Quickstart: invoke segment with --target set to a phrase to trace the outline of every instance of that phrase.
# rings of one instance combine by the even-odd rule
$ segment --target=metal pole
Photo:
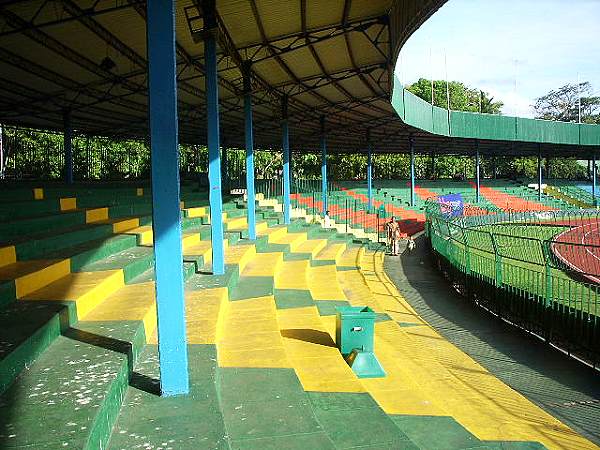
[[[596,156],[595,152],[592,157],[592,194],[593,198],[594,206],[596,206],[596,193],[597,175]]]
[[[541,144],[538,144],[538,200],[541,201],[542,197],[542,159]]]
[[[283,160],[283,182],[284,224],[290,224],[291,220],[291,204],[290,195],[291,191],[290,168],[290,158],[289,135],[288,108],[288,99],[285,95],[282,102],[282,138]]]
[[[65,181],[68,185],[73,183],[73,169],[72,136],[71,114],[69,110],[65,110],[63,114],[64,132],[64,157],[65,177]]]
[[[154,246],[158,335],[161,393],[165,396],[189,393],[189,385],[183,281],[181,235],[181,215],[179,201],[178,133],[175,40],[175,0],[149,0],[147,4],[147,37],[149,84],[149,101],[151,148],[153,219]]]
[[[373,206],[372,183],[372,146],[370,136],[370,128],[367,131],[367,152],[368,150],[367,159],[367,188],[368,206],[368,210],[371,211]]]
[[[415,141],[413,136],[409,136],[410,160],[410,203],[411,207],[415,207],[415,162],[414,143]]]
[[[327,152],[326,145],[325,122],[325,117],[321,116],[320,120],[321,136],[321,165],[322,187],[322,213],[324,217],[328,209],[327,200]]]
[[[476,141],[476,202],[479,203],[480,201],[480,156],[479,145],[479,141]]]
[[[224,249],[223,240],[222,197],[220,149],[220,141],[218,91],[218,82],[216,48],[216,39],[217,25],[215,7],[215,0],[203,0],[203,7],[205,26],[207,32],[204,39],[205,51],[205,85],[207,112],[207,130],[209,161],[209,194],[211,229],[212,261],[214,275],[221,275],[225,272]]]
[[[250,240],[256,240],[256,234],[255,189],[254,158],[253,137],[252,93],[250,79],[250,64],[248,63],[244,68],[244,92],[245,135],[246,153],[246,179],[248,235]]]

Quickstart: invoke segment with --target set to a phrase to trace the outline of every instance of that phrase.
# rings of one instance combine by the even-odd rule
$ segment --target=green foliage
[[[450,102],[450,109],[456,111],[479,112],[493,114],[500,114],[503,103],[495,100],[487,93],[478,89],[469,88],[469,87],[460,82],[454,81],[449,82],[447,87],[446,81],[442,80],[433,80],[434,105],[446,109],[448,108],[448,94]],[[431,104],[432,87],[431,80],[420,78],[419,80],[406,89]]]
[[[536,114],[536,118],[559,121],[570,122],[579,122],[579,110],[581,106],[581,123],[600,124],[600,96],[592,96],[592,85],[588,82],[582,82],[578,84],[567,84],[536,99],[535,103],[533,106]]]

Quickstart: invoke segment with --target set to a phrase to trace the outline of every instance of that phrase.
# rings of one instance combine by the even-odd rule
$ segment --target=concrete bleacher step
[[[20,375],[14,383],[0,397],[0,447],[5,448],[25,448],[48,449],[69,447],[94,449],[105,448],[113,425],[126,390],[131,373],[130,361],[139,350],[139,326],[117,326],[115,322],[103,323],[97,322],[72,328],[63,335],[58,336],[40,357]]]
[[[82,319],[92,310],[105,301],[114,293],[124,287],[124,283],[152,281],[153,257],[152,248],[135,246],[135,239],[125,238],[112,240],[115,244],[103,250],[96,250],[96,254],[89,256],[88,261],[79,260],[77,269],[80,272],[71,272],[69,268],[69,260],[63,260],[62,265],[45,267],[38,271],[27,275],[29,281],[24,286],[30,290],[25,291],[21,288],[20,279],[14,280],[21,303],[26,304],[40,302],[41,306],[51,301],[74,305],[76,313],[75,319]],[[40,352],[28,352],[28,345],[37,339],[33,334],[27,339],[22,340],[19,334],[13,341],[7,336],[5,342],[13,347],[16,356],[1,359],[0,364],[12,373],[17,373],[28,363],[34,360]],[[184,264],[186,278],[195,272],[195,265],[189,263]],[[48,324],[62,312],[54,307],[49,307],[53,315],[47,319]],[[41,322],[38,327],[42,330],[50,325]],[[129,293],[124,290],[119,295],[121,299]],[[0,270],[12,269],[11,265],[0,268]],[[153,287],[149,300],[153,301]],[[132,294],[136,290],[127,288]],[[50,343],[45,341],[46,346]]]

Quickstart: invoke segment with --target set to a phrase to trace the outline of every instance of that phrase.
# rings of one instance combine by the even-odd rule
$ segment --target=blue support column
[[[479,145],[479,141],[476,141],[476,202],[479,203],[480,201],[480,190],[481,186],[480,177],[480,156]]]
[[[175,0],[149,0],[147,4],[147,42],[149,69],[149,98],[151,153],[154,246],[159,357],[161,392],[165,396],[189,393],[189,385],[184,296],[183,284],[181,215],[179,201],[179,168],[175,38]]]
[[[220,139],[221,148],[222,180],[223,186],[228,192],[230,184],[229,175],[228,156],[228,152],[225,143],[225,139]]]
[[[410,204],[413,208],[415,205],[415,160],[414,143],[415,143],[414,139],[411,135],[409,138],[410,158]]]
[[[251,89],[249,62],[244,69],[244,103],[245,125],[246,161],[246,180],[247,202],[247,211],[248,233],[250,240],[256,240],[256,223],[255,200],[255,180],[254,159],[253,136],[252,94]]]
[[[64,157],[65,177],[65,181],[68,185],[73,183],[73,165],[72,142],[72,135],[71,114],[69,110],[65,110],[63,115],[64,129]]]
[[[321,138],[320,142],[321,146],[321,165],[322,187],[322,214],[324,217],[328,209],[327,198],[327,157],[326,141],[325,126],[325,117],[321,115],[320,122],[320,129]]]
[[[289,129],[288,112],[288,100],[287,96],[284,96],[282,102],[282,139],[283,161],[283,201],[284,223],[289,225],[291,222],[291,188],[290,165]]]
[[[538,144],[538,200],[540,200],[541,202],[542,196],[542,157],[541,146],[542,145]]]
[[[370,213],[373,208],[372,183],[372,145],[370,137],[370,128],[367,131],[367,187],[368,209]]]
[[[214,275],[221,275],[225,273],[224,247],[223,243],[222,196],[220,149],[219,111],[218,96],[218,82],[216,48],[216,35],[217,26],[214,0],[203,0],[203,9],[206,32],[204,40],[205,60],[205,68],[207,115],[207,129],[209,164],[209,196],[211,229],[212,263]]]

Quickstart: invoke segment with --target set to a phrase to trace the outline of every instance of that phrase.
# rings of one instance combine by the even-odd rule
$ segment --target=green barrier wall
[[[465,112],[451,111],[449,115],[447,110],[433,106],[405,89],[396,77],[392,98],[392,105],[402,120],[407,124],[428,132],[438,135],[461,138],[527,142],[589,146],[600,146],[600,125],[592,125],[531,119],[496,115]]]

